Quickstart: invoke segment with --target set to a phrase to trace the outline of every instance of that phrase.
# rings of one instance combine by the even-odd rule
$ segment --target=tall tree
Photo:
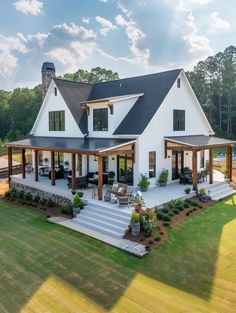
[[[108,70],[104,68],[99,67],[95,67],[97,68],[93,68],[89,73],[89,71],[80,69],[74,73],[67,73],[63,76],[61,78],[80,82],[95,83],[103,82],[108,81],[115,80],[119,79],[119,76],[117,72],[113,72],[112,70]]]

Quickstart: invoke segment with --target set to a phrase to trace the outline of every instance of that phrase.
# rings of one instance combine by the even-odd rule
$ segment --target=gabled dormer
[[[87,114],[88,124],[88,137],[111,137],[119,125],[139,98],[143,96],[143,92],[138,94],[132,94],[116,96],[106,98],[87,101],[82,103],[82,107],[86,110]]]

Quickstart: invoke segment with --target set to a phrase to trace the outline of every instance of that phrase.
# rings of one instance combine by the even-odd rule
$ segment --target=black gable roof
[[[169,71],[153,74],[107,82],[96,84],[90,96],[90,100],[121,95],[144,93],[133,106],[114,133],[114,135],[138,135],[142,133],[158,109],[181,72],[183,69],[178,69]]]
[[[84,101],[100,99],[117,96],[145,93],[139,98],[115,131],[113,135],[138,135],[143,132],[158,109],[181,72],[182,68],[174,70],[153,74],[130,78],[123,79],[112,81],[93,84],[74,82],[58,79],[54,79],[57,86],[83,133],[87,133],[87,118],[86,111],[82,108],[80,103]]]
[[[54,78],[55,83],[72,114],[81,130],[83,134],[87,133],[87,114],[85,110],[81,107],[80,102],[88,100],[93,87],[93,85],[91,84],[71,81],[60,79],[56,79]]]

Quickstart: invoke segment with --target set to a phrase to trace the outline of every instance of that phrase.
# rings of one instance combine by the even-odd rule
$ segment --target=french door
[[[184,163],[184,156],[183,151],[179,152],[180,151],[172,151],[172,180],[175,180],[179,178],[179,174],[183,171]]]
[[[133,185],[133,160],[132,156],[128,155],[122,156],[117,155],[117,181],[123,183],[130,184],[128,185]]]

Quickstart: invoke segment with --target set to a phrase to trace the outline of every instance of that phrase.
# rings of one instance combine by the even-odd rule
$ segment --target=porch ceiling
[[[7,148],[30,149],[50,151],[57,151],[73,153],[92,154],[96,154],[103,153],[107,150],[111,151],[119,147],[128,145],[134,142],[134,139],[107,138],[76,138],[54,137],[45,137],[33,136],[25,139],[8,143],[5,145]]]
[[[167,149],[172,150],[176,149],[177,148],[189,150],[200,150],[212,148],[222,147],[236,145],[236,141],[220,138],[213,136],[197,135],[194,135],[190,136],[179,136],[165,137],[165,141],[167,145]]]

